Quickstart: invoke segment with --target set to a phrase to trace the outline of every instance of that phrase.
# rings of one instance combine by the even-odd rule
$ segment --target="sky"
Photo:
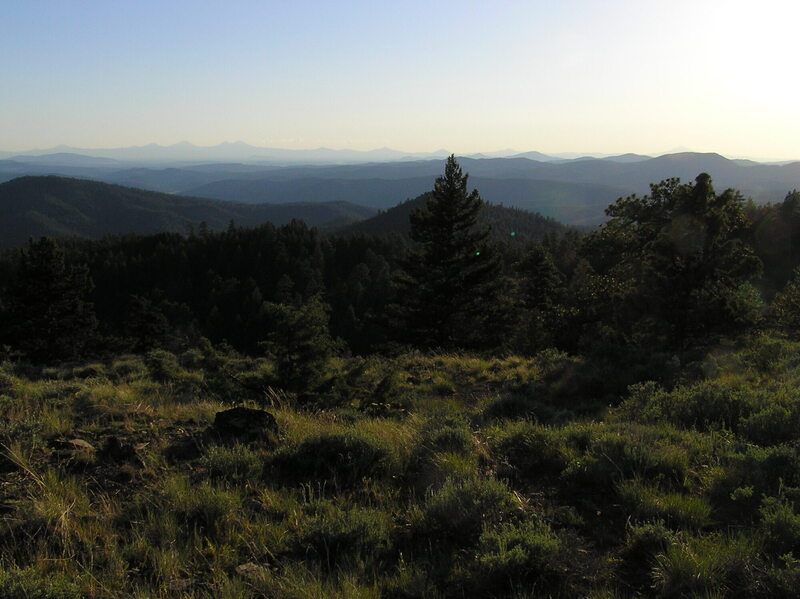
[[[798,0],[498,0],[488,1],[212,0],[0,0],[0,150],[18,151],[65,145],[91,149],[187,141],[202,146],[237,140],[259,146],[297,149],[323,147],[366,150],[382,147],[417,152],[445,149],[459,154],[513,148],[520,151],[655,154],[679,148],[772,160],[800,159],[800,83],[796,35],[800,14]]]

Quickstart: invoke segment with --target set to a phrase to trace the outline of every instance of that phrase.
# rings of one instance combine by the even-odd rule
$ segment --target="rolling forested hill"
[[[306,178],[288,179],[230,179],[206,184],[186,191],[188,195],[243,202],[269,202],[295,200],[311,202],[345,200],[380,209],[391,208],[406,199],[416,197],[432,188],[433,176],[421,176],[405,178],[392,178],[391,169],[387,167],[386,178],[355,178],[327,179],[320,175]],[[628,188],[579,182],[528,179],[523,177],[515,178],[476,177],[470,177],[470,186],[479,189],[485,201],[540,213],[571,225],[595,225],[605,221],[604,208],[618,198],[632,193]],[[352,175],[357,174],[357,169],[352,167]]]
[[[483,226],[490,225],[493,237],[505,239],[513,234],[520,239],[540,240],[548,233],[563,233],[568,228],[555,220],[536,213],[514,208],[486,203],[479,217],[479,224]],[[425,193],[365,220],[346,225],[336,231],[342,233],[371,233],[375,234],[394,233],[407,233],[410,227],[409,216],[417,208],[424,208],[431,193]]]
[[[223,229],[232,221],[241,226],[253,226],[269,222],[278,225],[300,218],[312,226],[328,226],[350,222],[371,216],[375,210],[347,202],[307,203],[256,205],[177,196],[85,180],[48,176],[44,177],[23,177],[0,184],[0,247],[13,247],[23,243],[30,237],[44,236],[97,238],[110,234],[129,233],[186,232],[204,222],[212,229]]]
[[[183,233],[198,229],[203,221],[213,230],[224,229],[232,221],[241,226],[255,226],[268,222],[278,225],[286,224],[293,219],[303,220],[306,224],[342,233],[403,233],[408,231],[408,216],[414,208],[424,206],[427,193],[375,215],[375,209],[344,201],[287,203],[283,204],[253,204],[179,196],[85,180],[52,176],[40,177],[23,177],[0,184],[0,248],[14,247],[23,243],[30,237],[48,236],[98,238],[109,234],[175,232]],[[516,208],[487,204],[481,219],[483,223],[491,226],[496,237],[506,237],[513,232],[521,239],[541,239],[546,234],[563,232],[567,228],[551,218]]]

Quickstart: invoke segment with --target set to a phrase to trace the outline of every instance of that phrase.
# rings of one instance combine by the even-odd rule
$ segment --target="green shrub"
[[[303,555],[319,561],[329,571],[347,562],[377,562],[390,547],[391,519],[388,513],[375,509],[356,507],[342,509],[329,501],[321,501],[310,505],[313,511],[309,520],[305,522],[295,545],[295,550]]]
[[[795,440],[800,436],[800,411],[795,401],[789,408],[776,404],[769,405],[764,409],[752,414],[741,421],[738,432],[751,441],[763,445],[774,445]]]
[[[179,364],[176,356],[166,350],[156,349],[147,353],[145,357],[145,363],[152,378],[159,382],[170,382],[179,379],[182,373],[182,369]]]
[[[212,538],[222,531],[240,506],[240,499],[236,494],[215,487],[206,481],[199,484],[191,484],[188,479],[181,477],[168,480],[164,484],[164,498],[165,504],[162,508],[163,512],[170,514],[174,517],[179,526],[187,533],[195,531],[207,537]]]
[[[769,569],[765,578],[766,591],[765,595],[772,599],[796,599],[798,590],[800,587],[800,560],[796,559],[790,554],[781,556],[779,561],[783,561],[783,568],[776,565]]]
[[[704,430],[735,429],[741,419],[750,415],[760,404],[760,400],[749,387],[733,385],[714,380],[687,386],[678,387],[672,391],[667,391],[652,384],[639,385],[629,388],[631,395],[620,405],[619,413],[626,418],[644,423],[668,422],[680,427]]]
[[[128,380],[136,378],[142,378],[148,375],[148,369],[140,357],[136,356],[123,356],[113,361],[111,365],[110,370],[110,374],[117,380]]]
[[[416,493],[423,494],[430,489],[437,489],[449,478],[468,478],[476,475],[479,467],[479,448],[466,421],[452,417],[436,417],[429,421],[422,432],[420,441],[410,458],[405,480],[412,485]]]
[[[477,541],[484,526],[500,523],[520,509],[520,502],[505,484],[493,479],[476,479],[460,481],[448,479],[441,488],[429,495],[424,507],[423,525],[425,529],[425,535],[432,539],[439,539],[461,546],[473,545]]]
[[[496,450],[499,456],[510,468],[508,475],[514,478],[530,482],[534,482],[542,478],[557,477],[567,466],[569,462],[569,455],[562,439],[555,430],[528,422],[508,427],[506,434],[499,439]]]
[[[91,363],[79,367],[73,368],[71,374],[73,378],[83,379],[96,378],[102,378],[106,376],[106,369],[104,365],[99,363]]]
[[[222,403],[240,403],[247,399],[257,401],[261,400],[267,385],[274,381],[259,380],[255,373],[248,373],[246,377],[242,371],[252,366],[252,360],[246,359],[225,344],[215,346],[207,339],[201,338],[198,348],[187,350],[179,356],[179,364],[189,371],[201,373],[198,383],[203,389],[204,394]]]
[[[800,517],[789,503],[774,497],[768,497],[763,500],[760,512],[765,538],[765,548],[772,554],[777,556],[800,550]]]
[[[518,524],[505,523],[496,528],[484,530],[479,539],[472,581],[472,594],[476,596],[494,595],[500,589],[507,590],[519,585],[534,588],[542,594],[564,575],[564,569],[560,557],[561,543],[553,531],[544,523],[532,519]]]
[[[384,599],[406,599],[439,598],[444,595],[438,592],[429,570],[424,564],[410,563],[401,560],[398,566],[396,574],[384,581],[380,596]]]
[[[430,434],[424,442],[431,448],[437,451],[471,452],[473,444],[473,439],[471,434],[467,427],[454,424],[448,424]]]
[[[189,389],[200,389],[202,382],[202,376],[196,373],[188,372],[179,364],[178,359],[175,355],[165,350],[157,349],[147,353],[145,357],[145,363],[153,380],[163,384],[178,384],[184,386]]]
[[[519,419],[535,417],[539,421],[548,421],[553,417],[554,413],[553,409],[549,406],[536,399],[530,394],[522,394],[517,393],[505,395],[491,402],[486,408],[483,413],[483,419],[488,420]]]
[[[711,513],[711,505],[701,497],[678,493],[664,492],[651,485],[644,484],[637,480],[621,482],[618,486],[617,491],[619,497],[628,512],[634,515],[640,520],[662,519],[669,525],[676,528],[686,528],[696,530],[708,525]]]
[[[0,395],[6,394],[9,395],[11,394],[14,386],[14,377],[7,373],[0,370]]]
[[[397,458],[387,445],[369,436],[354,432],[337,434],[327,434],[307,439],[298,446],[277,453],[267,464],[267,476],[276,474],[283,479],[296,482],[322,482],[331,484],[338,489],[351,488],[362,483],[363,479],[385,477],[397,466]]]
[[[620,553],[620,562],[616,576],[626,585],[642,593],[646,592],[652,584],[651,573],[656,562],[656,556],[663,553],[676,539],[675,533],[666,528],[663,522],[658,521],[639,525],[633,525],[628,528],[625,544]]]
[[[572,460],[560,476],[568,489],[574,492],[594,492],[612,498],[615,485],[621,480],[637,478],[662,480],[667,484],[681,486],[688,473],[689,467],[689,456],[683,448],[664,442],[659,431],[629,424],[615,429],[601,427],[591,436],[584,454]]]
[[[255,481],[259,476],[262,469],[262,459],[258,452],[245,445],[236,444],[232,446],[214,446],[210,447],[199,463],[208,470],[208,475],[211,480],[223,480],[235,483],[241,483],[249,481]]]
[[[768,448],[748,447],[745,452],[729,455],[722,460],[723,474],[714,481],[710,490],[710,496],[719,516],[734,521],[746,521],[756,516],[762,496],[783,496],[792,499],[800,500],[800,455],[796,448],[783,445]]]
[[[669,545],[665,551],[657,556],[653,574],[654,590],[662,597],[717,596],[726,596],[734,591],[739,597],[749,597],[754,595],[752,587],[755,580],[754,572],[758,567],[758,548],[751,538],[744,536],[727,536],[720,534],[716,534],[703,537],[691,537]]]
[[[59,573],[44,575],[32,567],[22,569],[13,567],[7,568],[0,568],[0,596],[4,599],[79,599],[86,596],[69,576]]]
[[[766,336],[761,336],[749,342],[745,350],[741,354],[742,364],[765,374],[772,374],[784,368],[792,361],[796,363],[798,352],[798,344],[782,339]]]

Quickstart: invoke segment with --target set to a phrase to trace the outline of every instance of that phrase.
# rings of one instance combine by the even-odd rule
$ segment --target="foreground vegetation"
[[[176,355],[160,349],[101,362],[46,368],[5,361],[0,372],[0,530],[0,595],[4,597],[635,597],[792,597],[800,577],[800,516],[794,508],[800,492],[800,396],[800,344],[763,335],[732,346],[718,346],[692,363],[661,365],[672,373],[669,381],[637,383],[618,396],[599,395],[608,374],[583,360],[550,350],[530,358],[408,354],[394,358],[333,358],[327,391],[305,405],[269,386],[276,376],[272,360],[248,358],[209,344]],[[256,439],[212,435],[215,414],[234,405],[268,410],[277,420],[278,434]]]

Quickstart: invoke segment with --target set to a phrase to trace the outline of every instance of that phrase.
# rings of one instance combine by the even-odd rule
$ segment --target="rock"
[[[19,467],[12,459],[3,452],[0,452],[0,474],[5,474],[17,471]]]
[[[195,580],[190,578],[183,578],[175,576],[170,579],[167,586],[170,593],[182,593],[187,591],[191,589],[195,584]]]
[[[169,446],[164,451],[164,455],[170,463],[193,460],[199,457],[202,453],[202,444],[196,437],[188,435],[177,439]]]
[[[53,449],[52,457],[61,462],[70,470],[75,471],[80,471],[95,464],[96,450],[94,446],[85,440],[77,438],[66,440],[64,438],[51,440],[48,445]]]
[[[96,451],[95,447],[86,441],[81,439],[76,438],[70,440],[66,442],[68,448],[74,451],[94,452]]]
[[[214,423],[210,430],[214,434],[223,440],[243,442],[265,441],[272,443],[278,435],[278,427],[274,416],[267,411],[243,407],[237,407],[216,413]]]
[[[60,439],[52,439],[48,444],[57,454],[66,456],[72,454],[78,453],[89,454],[93,454],[96,450],[94,446],[85,440],[77,438],[67,440],[62,438]]]
[[[247,562],[236,567],[235,570],[236,574],[244,578],[252,578],[268,573],[268,569],[253,562]]]
[[[107,438],[102,449],[99,453],[99,457],[106,461],[121,463],[132,463],[141,465],[141,460],[132,444],[120,441],[115,435]]]

